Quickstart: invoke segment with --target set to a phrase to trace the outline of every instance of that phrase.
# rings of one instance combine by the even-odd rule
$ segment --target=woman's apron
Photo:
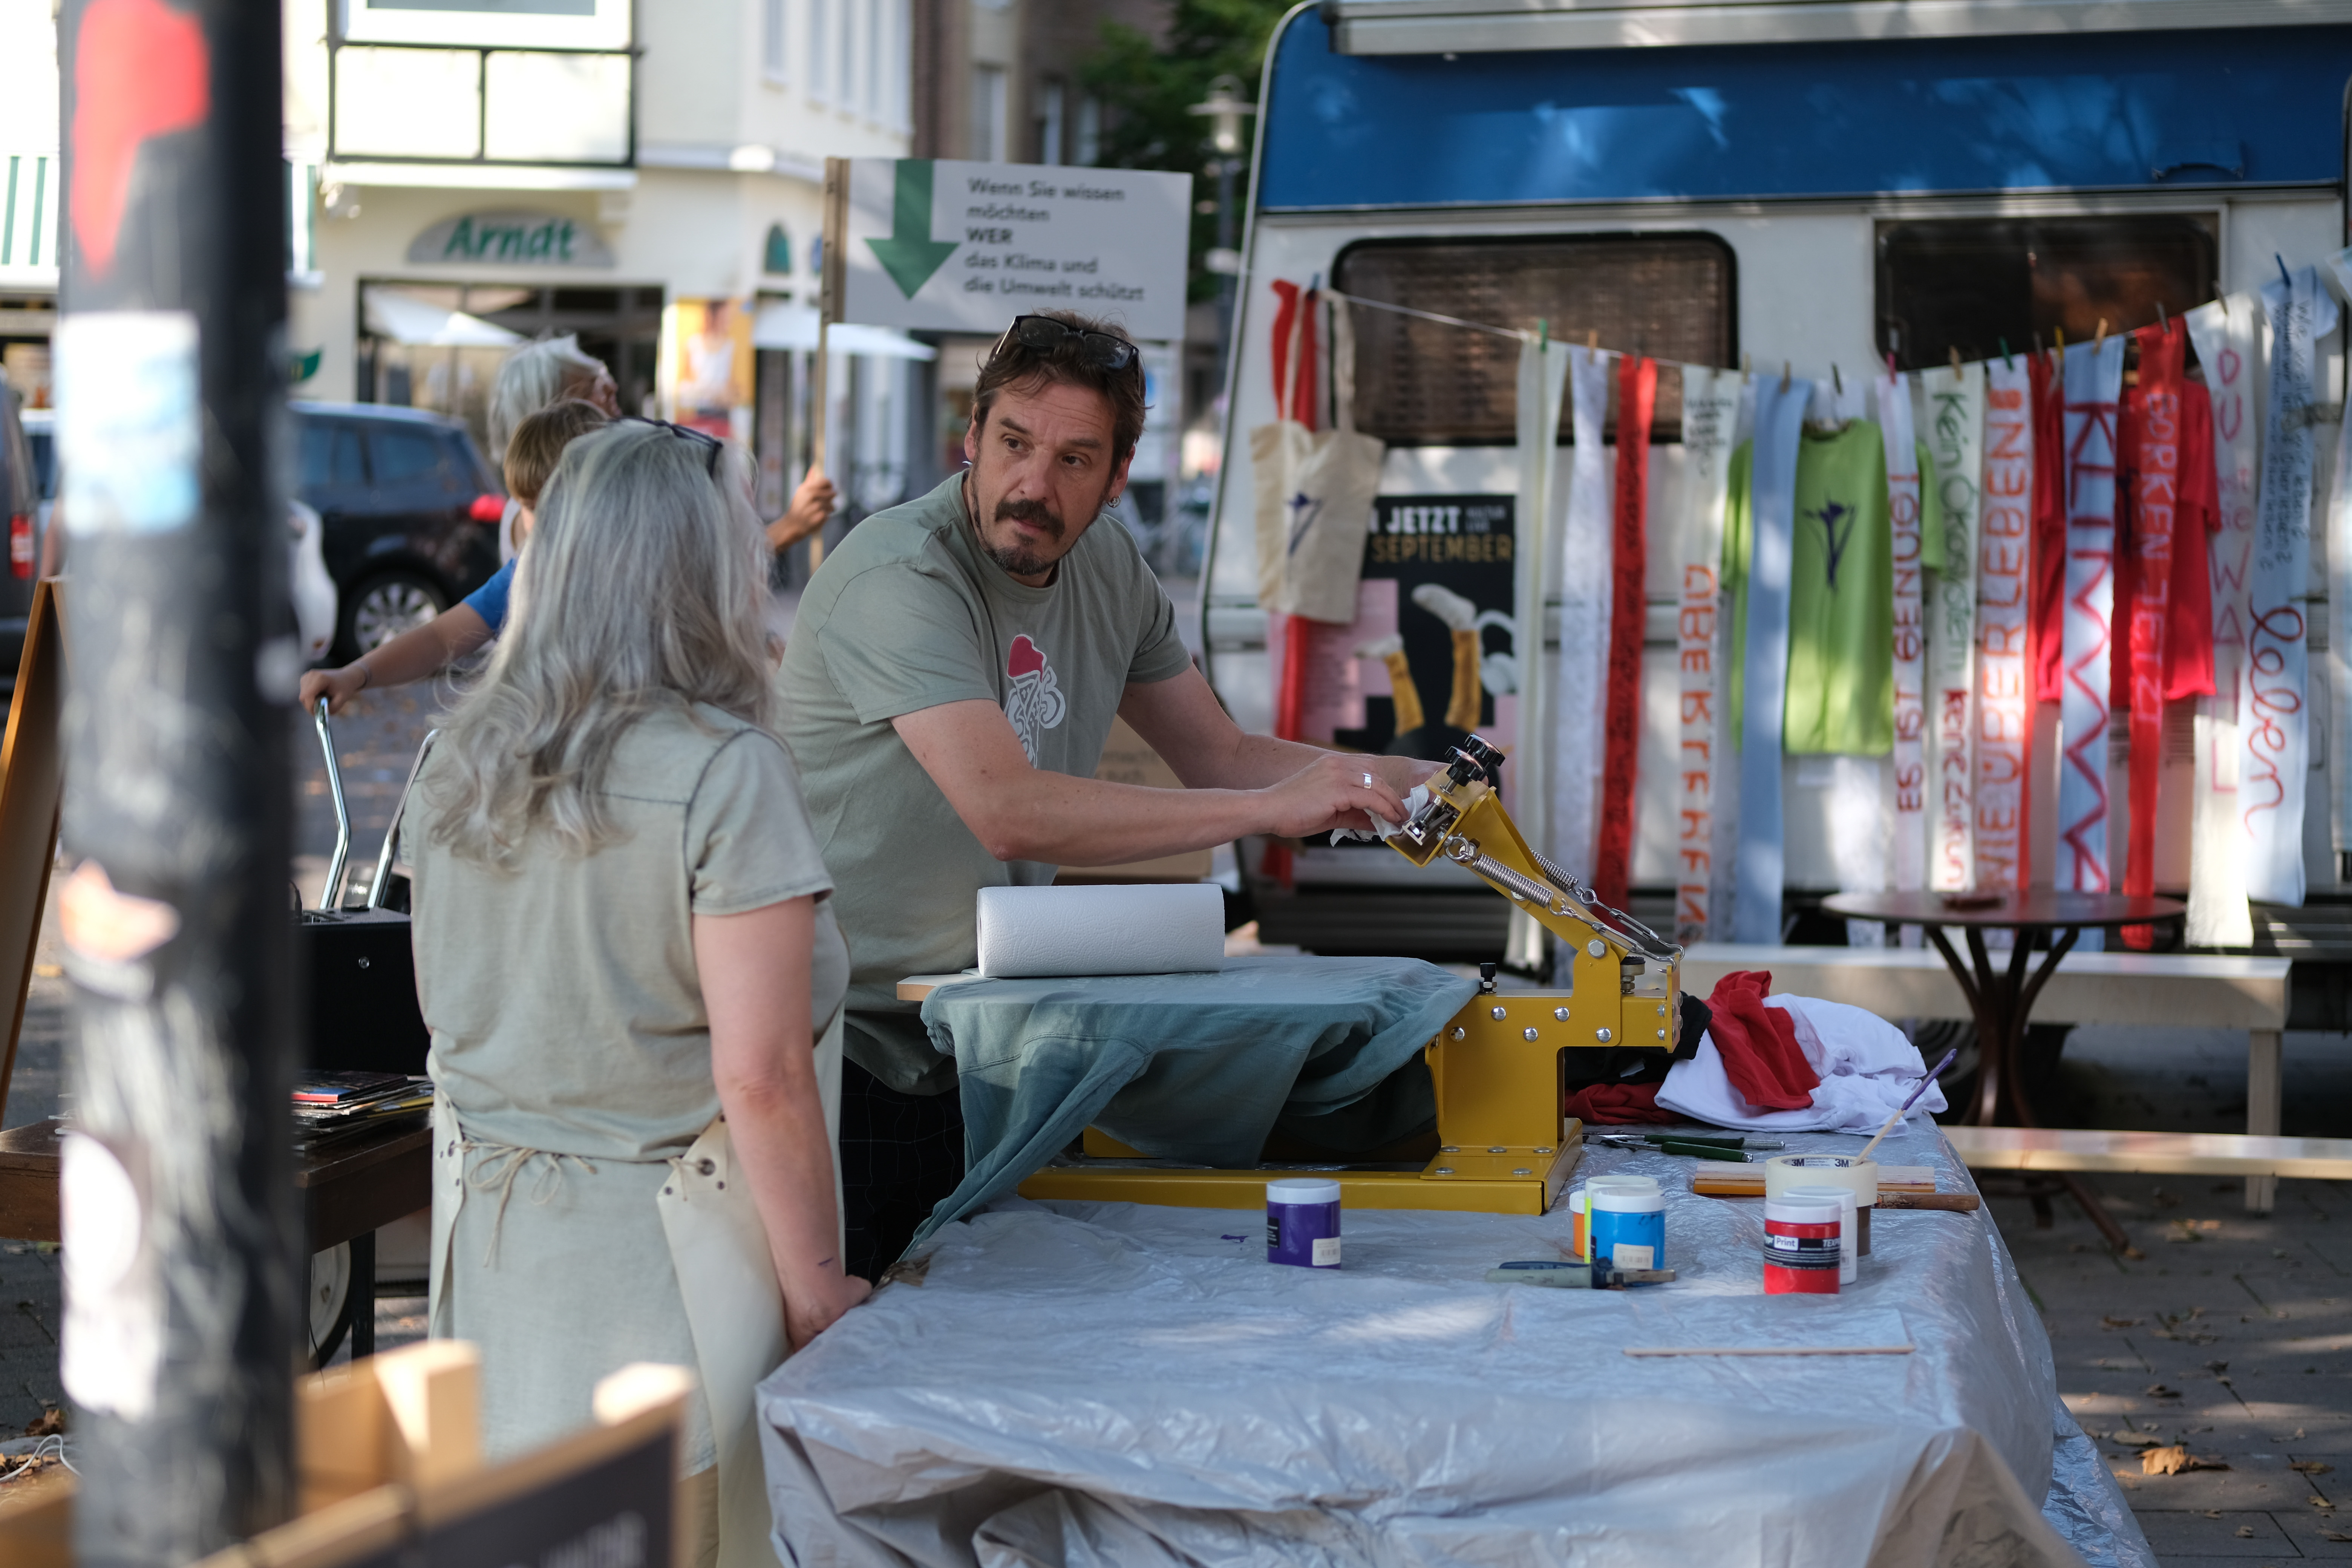
[[[754,1386],[783,1362],[787,1350],[781,1289],[750,1184],[738,1171],[724,1116],[714,1120],[684,1153],[671,1158],[672,1174],[655,1198],[688,1319],[718,1455],[719,1568],[777,1568],[754,1401]],[[458,1211],[466,1201],[465,1143],[455,1109],[436,1095],[433,1114],[436,1197],[433,1214],[432,1331],[443,1335],[450,1251]],[[838,1130],[844,1015],[837,1012],[815,1047],[815,1063],[828,1139],[834,1149],[836,1215],[840,1213]]]

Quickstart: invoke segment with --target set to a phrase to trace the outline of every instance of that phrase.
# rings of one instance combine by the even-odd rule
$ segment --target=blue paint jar
[[[1590,1255],[1594,1263],[1607,1261],[1618,1269],[1653,1269],[1665,1267],[1664,1196],[1657,1191],[1643,1192],[1627,1188],[1588,1186]]]
[[[1325,1179],[1289,1179],[1266,1184],[1268,1262],[1323,1268],[1340,1268],[1341,1186],[1338,1182]]]

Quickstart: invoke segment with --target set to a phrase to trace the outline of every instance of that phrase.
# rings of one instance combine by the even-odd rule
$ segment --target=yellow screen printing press
[[[1680,949],[1593,894],[1528,846],[1486,780],[1502,754],[1474,735],[1426,783],[1427,797],[1385,841],[1418,866],[1443,857],[1469,869],[1551,931],[1573,958],[1568,990],[1502,993],[1485,986],[1424,1047],[1434,1090],[1439,1152],[1421,1169],[1314,1167],[1340,1182],[1350,1206],[1543,1214],[1557,1201],[1581,1152],[1582,1123],[1562,1114],[1564,1085],[1613,1075],[1605,1065],[1628,1049],[1672,1054],[1681,1023]],[[1264,1184],[1285,1168],[1219,1170],[1145,1165],[1138,1153],[1089,1127],[1083,1139],[1087,1163],[1047,1168],[1030,1176],[1017,1189],[1025,1197],[1228,1208],[1255,1205]],[[901,983],[901,997],[918,999],[929,986],[919,980]]]

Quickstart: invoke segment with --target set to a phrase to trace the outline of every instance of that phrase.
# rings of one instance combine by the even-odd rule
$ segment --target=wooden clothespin
[[[1842,374],[1837,365],[1833,362],[1832,370],[1833,389],[1838,396],[1843,397]]]
[[[1962,376],[1962,360],[1957,346],[1948,346],[1948,352],[1950,366],[1954,377],[1957,382]]]
[[[2173,330],[2163,302],[2160,299],[2156,302],[2159,325],[2165,336],[2170,336]]]
[[[1784,360],[1784,373],[1780,390],[1784,395],[1788,393],[1791,385],[1792,374],[1792,366],[1790,361]]]
[[[1743,353],[1740,362],[1740,373],[1744,379],[1752,374],[1752,358],[1750,354]]]
[[[1597,331],[1588,331],[1587,347],[1589,354],[1597,353]]]
[[[2108,324],[2106,318],[2098,318],[2096,324],[2095,342],[2095,353],[2102,349]]]

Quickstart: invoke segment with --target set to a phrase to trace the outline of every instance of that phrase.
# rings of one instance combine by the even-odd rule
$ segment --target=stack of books
[[[430,1079],[379,1071],[307,1072],[299,1079],[292,1097],[297,1142],[307,1149],[395,1124],[421,1122],[429,1112],[434,1097]]]

